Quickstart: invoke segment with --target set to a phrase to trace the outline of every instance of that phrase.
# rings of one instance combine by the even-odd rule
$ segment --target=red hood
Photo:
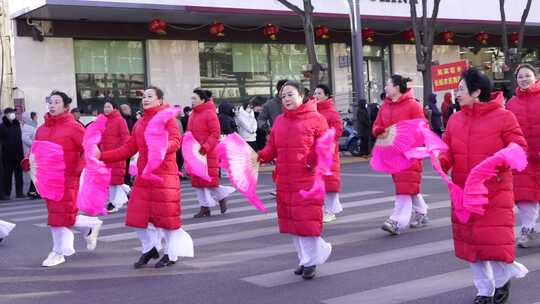
[[[62,114],[56,116],[52,116],[49,112],[44,117],[45,121],[45,125],[50,126],[61,124],[71,121],[75,121],[75,120],[72,114],[68,111],[67,111]]]
[[[491,100],[487,102],[477,102],[470,106],[463,106],[462,109],[463,112],[468,115],[482,115],[486,113],[490,112],[496,109],[504,107],[504,97],[502,92],[498,91],[491,94]]]
[[[284,109],[284,116],[288,118],[295,118],[303,115],[310,112],[316,112],[317,110],[317,106],[316,102],[312,99],[311,99],[299,106],[297,109],[293,110],[289,110],[285,108]]]
[[[402,102],[406,100],[410,100],[411,99],[416,100],[414,94],[413,90],[410,87],[409,89],[396,100],[398,101],[393,102],[391,98],[389,97],[386,98],[384,102],[387,103],[393,104],[397,104]]]
[[[537,81],[537,82],[527,89],[525,90],[520,89],[519,87],[517,88],[516,89],[516,95],[521,98],[530,96],[539,95],[540,93],[540,80]]]
[[[196,106],[194,106],[192,110],[195,112],[201,112],[210,110],[216,113],[216,108],[214,103],[213,100],[209,100],[209,101],[203,103]]]
[[[327,100],[320,102],[317,103],[317,109],[318,111],[325,110],[329,109],[334,107],[333,99],[332,98],[328,98]]]

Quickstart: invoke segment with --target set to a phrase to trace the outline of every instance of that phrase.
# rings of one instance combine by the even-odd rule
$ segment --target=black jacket
[[[123,114],[121,114],[125,121],[126,121],[130,134],[133,128],[133,127],[137,121],[137,119],[133,116],[127,116]]]
[[[2,146],[2,156],[4,161],[21,161],[24,157],[21,128],[20,122],[16,118],[14,121],[10,121],[4,116],[0,125],[0,142]]]
[[[222,102],[219,106],[219,114],[218,114],[220,125],[221,130],[221,134],[227,135],[232,133],[237,132],[237,126],[234,117],[235,115],[233,109],[234,109],[233,105],[228,102]]]

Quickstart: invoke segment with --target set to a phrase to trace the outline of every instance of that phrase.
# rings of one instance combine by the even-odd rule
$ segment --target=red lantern
[[[279,31],[279,27],[275,25],[272,24],[268,24],[264,26],[263,30],[263,34],[268,37],[272,40],[276,40],[277,39],[277,35]]]
[[[413,29],[407,29],[403,34],[404,39],[408,42],[411,43],[415,43],[416,39],[415,40],[415,35]]]
[[[217,37],[221,37],[225,36],[224,32],[225,28],[223,23],[219,22],[214,22],[214,23],[210,25],[209,30],[210,34]]]
[[[451,31],[445,31],[441,33],[441,36],[444,41],[449,44],[452,44],[454,41],[455,33]]]
[[[329,34],[329,28],[321,25],[322,26],[317,26],[315,29],[315,33],[317,37],[323,39],[327,39],[330,37]]]
[[[519,41],[519,33],[517,32],[512,32],[510,38],[511,42],[516,45],[518,45]]]
[[[362,31],[361,33],[363,38],[367,43],[371,43],[374,42],[375,36],[375,31],[371,28],[365,27],[367,28],[362,29]]]
[[[166,33],[167,23],[163,20],[158,18],[153,20],[149,23],[149,31],[156,34],[161,35],[165,35]]]
[[[489,34],[483,31],[476,34],[476,39],[480,44],[485,45],[488,43],[489,38]]]

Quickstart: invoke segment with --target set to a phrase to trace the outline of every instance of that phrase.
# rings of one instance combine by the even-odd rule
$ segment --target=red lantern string
[[[328,27],[324,26],[320,25],[322,26],[317,26],[315,29],[315,33],[317,37],[322,39],[326,39],[330,38],[329,34],[329,30],[330,31]]]
[[[225,27],[223,23],[219,22],[214,22],[214,23],[210,25],[209,30],[210,34],[217,37],[221,37],[225,36],[224,31]]]
[[[489,38],[489,34],[483,31],[482,31],[478,33],[477,33],[475,38],[480,44],[485,45],[488,43]]]
[[[268,37],[272,40],[276,40],[277,39],[277,35],[279,31],[279,27],[278,27],[275,25],[271,24],[267,24],[263,29],[263,34]]]
[[[149,23],[149,31],[156,34],[161,35],[165,35],[166,33],[167,23],[163,20],[158,18],[153,20]]]
[[[367,28],[362,29],[362,36],[364,40],[368,43],[370,43],[374,42],[375,38],[375,31],[371,28],[365,27]]]
[[[442,39],[447,43],[451,44],[455,41],[454,40],[455,33],[451,31],[445,31],[441,33]]]

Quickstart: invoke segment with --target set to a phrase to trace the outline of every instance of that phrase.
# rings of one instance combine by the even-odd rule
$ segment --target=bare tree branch
[[[508,49],[509,51],[508,39],[507,26],[505,10],[505,0],[499,0],[500,13],[501,17],[502,35],[501,40],[502,38],[502,43],[503,51],[505,55],[505,61],[508,61]]]
[[[286,0],[276,0],[286,7],[292,11],[299,15],[303,18],[304,18],[304,11],[297,6]]]
[[[525,24],[531,7],[532,1],[533,0],[528,0],[526,6],[526,7],[523,12],[520,23],[519,37],[518,44],[518,54],[521,54],[520,50],[521,51],[523,47],[524,34],[525,30]]]
[[[422,54],[423,53],[421,48],[420,37],[420,32],[418,24],[418,19],[415,1],[409,1],[410,5],[412,26],[415,37],[416,43],[415,42],[416,52],[417,62],[419,63],[423,61]]]
[[[438,16],[439,9],[440,3],[441,0],[435,0],[433,9],[428,28],[428,35],[427,42],[431,45],[433,45],[435,30],[436,23]]]

